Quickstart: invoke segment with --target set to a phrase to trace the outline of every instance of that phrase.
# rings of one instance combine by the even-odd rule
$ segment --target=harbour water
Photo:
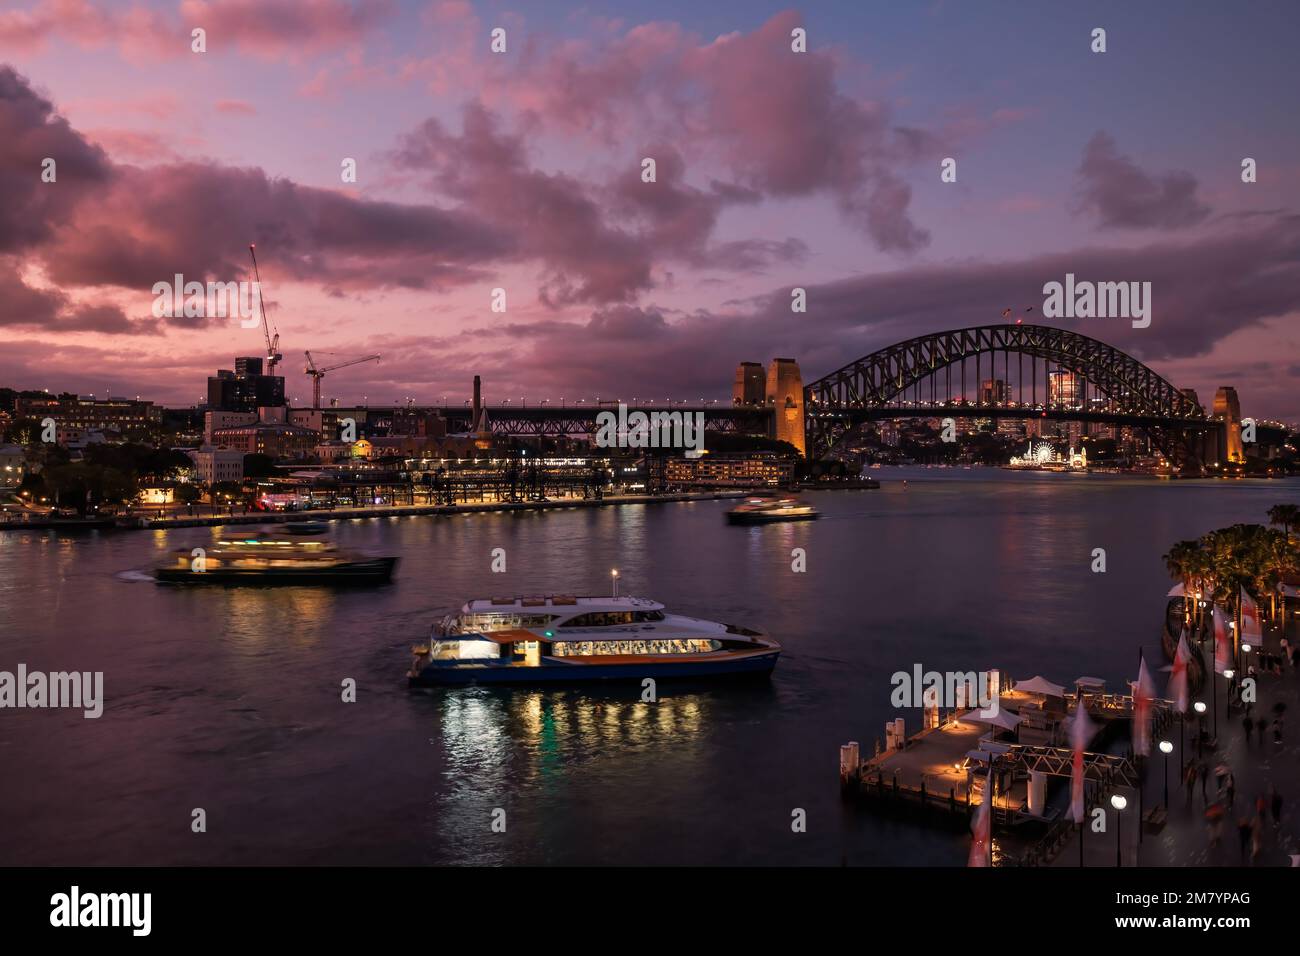
[[[890,675],[899,670],[1002,668],[1018,678],[1040,673],[1060,683],[1088,673],[1118,686],[1134,675],[1139,643],[1155,654],[1169,580],[1160,557],[1173,542],[1237,522],[1264,522],[1270,505],[1300,499],[1297,482],[1163,481],[992,470],[884,469],[879,490],[809,493],[823,520],[752,528],[725,524],[726,501],[340,522],[332,530],[342,546],[402,557],[392,586],[375,590],[170,588],[156,586],[144,573],[174,548],[201,546],[220,529],[81,533],[0,532],[0,669],[104,671],[104,714],[90,721],[76,711],[0,711],[0,864],[636,863],[961,865],[967,838],[863,814],[840,802],[837,745],[858,738],[867,752],[892,711]],[[655,597],[679,612],[766,628],[786,649],[770,683],[660,687],[659,703],[641,703],[639,687],[408,691],[409,650],[438,615],[471,596],[555,592],[604,593],[616,566],[622,592]],[[490,573],[494,548],[505,548],[506,573]],[[806,549],[806,572],[791,571],[794,548]],[[807,813],[807,833],[790,829],[796,808]],[[347,678],[357,681],[356,703],[340,700]],[[191,831],[194,809],[205,810],[206,833]],[[1106,573],[1091,571],[1096,548],[1105,548]],[[492,830],[497,808],[504,810],[505,833]],[[909,733],[921,713],[907,711]]]

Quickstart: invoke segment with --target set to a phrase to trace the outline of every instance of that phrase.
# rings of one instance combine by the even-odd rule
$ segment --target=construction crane
[[[313,377],[313,409],[320,409],[321,380],[327,372],[370,361],[380,361],[380,354],[374,354],[344,361],[321,368],[317,368],[310,351],[305,351],[307,365],[304,369],[304,373]]]
[[[250,244],[249,249],[255,276],[256,285],[258,293],[259,306],[267,347],[267,366],[265,374],[269,376],[274,375],[276,367],[283,358],[282,354],[278,351],[280,338],[277,330],[273,330],[273,326],[268,323],[261,291],[260,274],[257,264],[254,244]]]

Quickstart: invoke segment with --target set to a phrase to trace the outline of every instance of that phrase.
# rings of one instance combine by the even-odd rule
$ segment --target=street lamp
[[[1173,750],[1173,744],[1167,740],[1161,740],[1158,745],[1161,752],[1164,756],[1164,802],[1167,810],[1169,804],[1168,781],[1168,756]]]
[[[1204,734],[1203,719],[1205,713],[1207,709],[1206,704],[1202,701],[1196,701],[1193,705],[1194,710],[1198,716],[1197,731],[1197,754],[1199,758],[1203,752],[1203,738]]]
[[[1127,799],[1122,795],[1117,793],[1112,795],[1110,801],[1112,806],[1116,812],[1116,832],[1117,836],[1116,865],[1118,867],[1122,866],[1121,821],[1121,814],[1127,805]]]
[[[612,569],[611,572],[612,587],[613,591],[612,596],[617,599],[618,593],[618,579],[619,573],[617,569]]]

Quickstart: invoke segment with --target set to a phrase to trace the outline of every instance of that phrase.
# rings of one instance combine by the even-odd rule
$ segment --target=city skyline
[[[210,370],[263,350],[261,332],[232,320],[154,319],[151,287],[179,272],[197,281],[245,279],[247,243],[256,242],[273,319],[281,331],[287,396],[310,404],[303,352],[384,356],[326,379],[325,398],[431,404],[465,392],[468,373],[482,372],[490,400],[636,394],[725,400],[736,360],[794,356],[808,380],[909,336],[996,321],[1006,307],[1042,322],[1043,285],[1073,275],[1097,281],[1151,282],[1153,322],[1145,329],[1116,318],[1051,321],[1122,348],[1206,402],[1219,386],[1235,384],[1250,415],[1296,422],[1300,373],[1297,134],[1283,45],[1267,42],[1298,23],[1285,5],[1262,5],[1247,19],[1202,3],[1168,23],[1104,3],[1084,14],[1004,4],[998,18],[939,4],[899,11],[799,11],[772,5],[627,4],[585,17],[545,5],[374,2],[262,3],[262,19],[243,17],[235,0],[117,6],[78,0],[22,0],[0,16],[0,109],[7,205],[0,217],[0,319],[6,341],[0,385],[146,397],[168,405],[196,405]],[[191,27],[207,30],[207,53],[190,52]],[[807,289],[807,313],[789,311],[793,287]],[[57,157],[58,181],[40,181],[42,158]],[[807,29],[808,53],[792,54],[790,32]],[[1089,50],[1091,29],[1107,29],[1107,52]],[[492,28],[506,29],[506,53],[489,51]],[[357,160],[357,183],[339,181],[343,159]],[[1242,183],[1242,157],[1258,162],[1258,181]],[[641,182],[641,160],[656,158],[657,182]],[[941,182],[941,160],[956,158],[957,182]],[[506,289],[507,312],[491,312],[492,289]],[[1212,50],[1218,73],[1197,66]]]

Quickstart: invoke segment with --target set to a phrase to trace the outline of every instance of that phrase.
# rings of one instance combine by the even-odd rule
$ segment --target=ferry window
[[[664,615],[662,611],[653,610],[655,611],[638,611],[634,613],[634,620],[638,622],[660,621],[664,621]]]
[[[558,641],[551,646],[553,655],[559,657],[573,656],[636,655],[662,655],[708,653],[720,649],[722,645],[718,640],[689,639],[657,639],[651,640],[597,641]]]
[[[472,640],[462,640],[458,643],[458,658],[463,659],[497,659],[500,655],[500,649],[496,642]]]
[[[613,626],[630,624],[634,622],[633,612],[590,612],[575,617],[563,622],[560,626],[567,627],[592,627]]]

